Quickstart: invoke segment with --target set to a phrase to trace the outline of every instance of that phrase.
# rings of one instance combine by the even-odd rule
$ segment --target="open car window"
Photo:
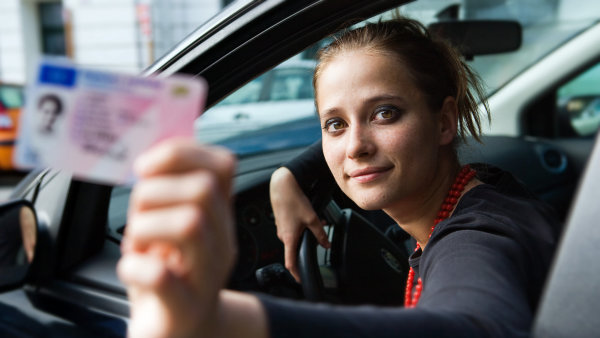
[[[325,39],[246,84],[226,97],[199,117],[194,126],[196,137],[200,142],[221,144],[229,148],[240,156],[304,146],[315,140],[301,137],[294,132],[299,124],[316,124],[311,78],[316,60],[315,51],[331,40]],[[586,10],[575,9],[566,1],[509,2],[497,0],[481,2],[470,1],[459,4],[449,0],[430,0],[411,3],[368,19],[358,25],[392,17],[399,14],[417,19],[426,25],[443,20],[512,20],[520,23],[522,30],[522,40],[521,47],[511,52],[487,55],[478,55],[468,61],[484,81],[488,94],[492,94],[530,66],[566,42],[587,29],[597,22],[597,14],[600,10],[600,2],[583,1],[577,6],[583,6]],[[578,126],[581,121],[574,121]],[[589,128],[587,124],[582,129]]]
[[[332,39],[326,38],[251,80],[210,107],[194,122],[194,133],[198,142],[224,145],[241,158],[306,147],[320,138],[320,128],[315,106],[311,79],[316,62],[316,51]],[[574,11],[572,6],[567,5],[568,1],[537,1],[534,9],[529,3],[494,0],[483,2],[465,2],[455,9],[456,1],[444,0],[430,0],[411,3],[368,19],[358,25],[392,17],[397,14],[415,18],[426,24],[441,20],[456,19],[493,19],[516,20],[521,24],[523,31],[522,47],[513,52],[490,55],[477,56],[468,61],[481,77],[490,95],[541,58],[593,25],[600,7],[600,2],[581,2],[587,9]],[[118,235],[125,222],[129,188],[118,188],[113,191],[110,205],[109,222],[111,233]]]

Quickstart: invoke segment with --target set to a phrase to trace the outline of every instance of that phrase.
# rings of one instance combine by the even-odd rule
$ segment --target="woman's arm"
[[[325,191],[330,190],[335,183],[324,159],[321,147],[321,142],[317,142],[300,155],[275,171],[272,175],[270,183],[270,198],[274,214],[278,237],[283,242],[285,251],[285,266],[298,281],[299,275],[297,268],[297,246],[304,229],[309,228],[321,246],[328,248],[331,245],[323,228],[323,223],[319,218],[308,198],[318,189],[321,194]]]
[[[321,191],[330,190],[335,186],[335,182],[325,160],[322,149],[322,142],[318,141],[310,146],[301,154],[283,165],[285,167],[290,170],[302,190],[306,195],[311,196],[316,190]]]
[[[131,318],[128,330],[131,337],[267,337],[266,317],[261,305],[255,297],[223,290],[231,272],[235,259],[236,248],[233,217],[231,206],[231,190],[235,159],[227,150],[198,146],[192,141],[172,140],[164,142],[141,156],[136,163],[136,172],[140,178],[133,190],[128,213],[128,223],[122,245],[122,257],[117,268],[119,276],[127,287],[130,302]]]
[[[320,245],[329,249],[330,244],[322,223],[312,206],[308,198],[299,186],[290,170],[285,167],[281,167],[275,171],[272,175],[270,183],[270,198],[277,228],[277,235],[284,245],[284,249],[285,265],[295,279],[299,281],[299,273],[297,269],[297,249],[298,243],[304,229],[306,228],[310,229],[317,239]]]

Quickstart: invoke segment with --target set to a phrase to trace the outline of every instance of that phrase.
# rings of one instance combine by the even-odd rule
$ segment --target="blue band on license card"
[[[42,65],[40,69],[39,77],[38,81],[40,84],[55,85],[63,86],[68,87],[74,87],[76,80],[76,69],[52,65]]]

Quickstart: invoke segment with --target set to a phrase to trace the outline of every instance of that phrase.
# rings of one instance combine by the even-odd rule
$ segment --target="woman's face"
[[[443,129],[447,127],[438,114],[432,112],[420,90],[415,86],[402,62],[397,58],[386,55],[361,51],[344,52],[330,60],[323,69],[317,83],[317,105],[323,130],[323,149],[326,160],[338,184],[348,196],[363,209],[387,209],[407,198],[424,197],[437,172],[441,145],[452,143]]]

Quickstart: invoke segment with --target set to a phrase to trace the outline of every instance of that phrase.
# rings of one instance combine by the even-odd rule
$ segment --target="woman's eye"
[[[388,120],[393,119],[399,116],[400,112],[397,108],[389,106],[383,106],[385,107],[380,107],[375,110],[374,118],[372,119],[377,120]]]
[[[327,121],[326,121],[324,126],[323,128],[326,132],[330,133],[334,133],[346,127],[346,123],[342,120],[336,119],[331,119]]]

